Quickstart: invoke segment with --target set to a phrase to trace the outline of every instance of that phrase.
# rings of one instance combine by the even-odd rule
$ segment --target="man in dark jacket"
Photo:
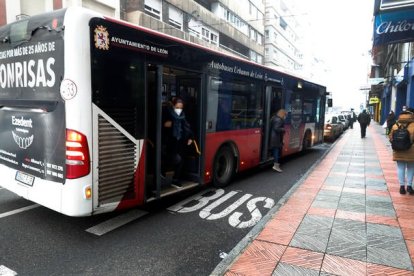
[[[361,131],[361,138],[365,138],[366,134],[366,129],[370,124],[371,118],[370,116],[365,109],[362,111],[363,112],[359,114],[357,119],[360,125]]]
[[[280,154],[283,144],[283,136],[285,131],[284,127],[284,123],[286,116],[287,112],[283,109],[280,109],[271,119],[271,124],[270,129],[271,127],[269,146],[272,151],[272,152],[274,159],[274,165],[272,169],[278,172],[282,172],[282,169],[280,167],[279,160]]]

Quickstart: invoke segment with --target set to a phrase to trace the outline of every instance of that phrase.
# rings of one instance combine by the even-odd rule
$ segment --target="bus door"
[[[200,98],[201,79],[200,75],[183,70],[165,66],[157,65],[147,65],[147,143],[146,147],[147,151],[146,164],[146,195],[148,199],[162,197],[194,186],[200,184],[200,144],[201,96]],[[183,99],[184,103],[184,113],[194,135],[194,139],[195,143],[185,148],[183,153],[182,168],[179,181],[181,187],[173,185],[174,169],[173,161],[169,153],[167,137],[163,121],[169,116],[168,112],[171,112],[173,97],[179,97]]]
[[[271,84],[266,86],[265,93],[264,102],[263,107],[264,105],[264,114],[262,130],[263,134],[262,139],[262,144],[261,161],[264,162],[270,161],[272,157],[270,148],[269,147],[270,131],[271,133],[270,124],[271,118],[282,106],[282,87],[278,84]]]
[[[189,75],[177,77],[178,96],[184,100],[185,105],[184,109],[186,118],[190,126],[194,136],[193,144],[187,148],[187,154],[185,160],[186,176],[188,180],[201,184],[203,180],[201,173],[203,165],[201,162],[201,151],[204,146],[204,141],[202,131],[206,130],[200,126],[204,126],[203,119],[201,89],[201,75]]]

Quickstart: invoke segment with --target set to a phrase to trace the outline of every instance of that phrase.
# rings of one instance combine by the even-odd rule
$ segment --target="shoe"
[[[182,184],[180,183],[178,179],[172,179],[172,181],[171,186],[172,186],[179,189],[182,188]]]
[[[272,169],[280,173],[284,171],[280,168],[280,164],[278,163],[274,163],[274,167],[273,165]]]
[[[414,190],[413,190],[412,186],[407,186],[407,192],[411,195],[413,195],[414,194]]]
[[[406,194],[405,186],[400,186],[400,194]]]

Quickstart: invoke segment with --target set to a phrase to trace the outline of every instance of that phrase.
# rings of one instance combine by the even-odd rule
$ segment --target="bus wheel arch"
[[[302,151],[306,151],[307,149],[311,148],[312,144],[312,131],[309,129],[308,128],[305,132],[303,139],[302,146]]]
[[[216,152],[213,162],[212,178],[214,186],[220,188],[227,186],[231,181],[233,177],[238,170],[238,161],[239,157],[238,150],[235,144],[231,142],[226,142],[221,145]]]

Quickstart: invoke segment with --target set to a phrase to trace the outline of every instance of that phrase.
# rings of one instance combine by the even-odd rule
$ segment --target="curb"
[[[239,255],[246,249],[249,244],[253,242],[256,237],[260,234],[269,220],[273,218],[274,214],[280,209],[291,196],[306,179],[309,175],[320,163],[332,149],[336,146],[337,142],[343,139],[344,133],[340,138],[335,141],[331,146],[308,170],[289,190],[275,205],[252,229],[228,254],[216,267],[210,274],[210,276],[222,276],[228,269],[236,260]]]

